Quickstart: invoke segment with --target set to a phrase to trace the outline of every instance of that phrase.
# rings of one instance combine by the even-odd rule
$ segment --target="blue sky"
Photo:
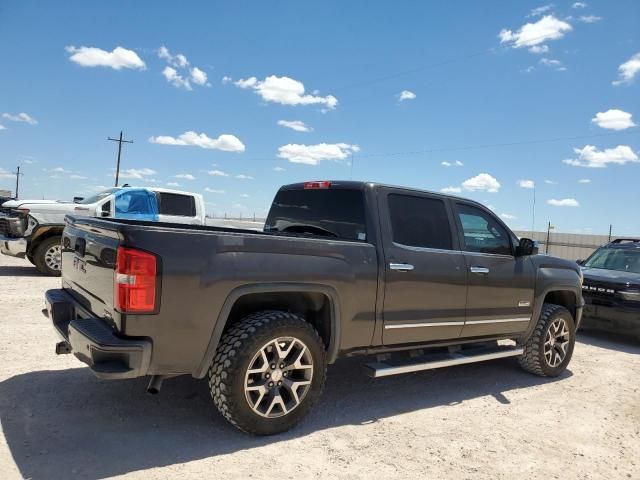
[[[316,179],[349,179],[378,181],[439,191],[445,189],[488,204],[514,228],[531,229],[532,182],[536,185],[536,229],[544,229],[549,219],[562,232],[605,233],[612,222],[616,234],[639,234],[637,208],[640,198],[640,56],[640,3],[632,0],[611,2],[374,2],[218,2],[184,3],[4,1],[0,5],[0,41],[4,66],[0,81],[0,188],[14,188],[10,172],[22,165],[21,197],[69,199],[112,184],[116,145],[105,139],[122,131],[135,143],[124,147],[122,171],[130,184],[168,186],[203,193],[210,212],[263,216],[280,184]]]

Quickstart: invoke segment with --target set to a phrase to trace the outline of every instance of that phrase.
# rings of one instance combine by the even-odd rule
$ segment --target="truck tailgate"
[[[114,224],[111,228],[77,223],[72,219],[67,218],[67,225],[64,231],[62,241],[62,279],[63,287],[87,309],[99,317],[105,317],[114,321],[115,326],[119,328],[119,316],[114,311],[114,277],[116,264],[117,248],[120,242],[120,237]]]

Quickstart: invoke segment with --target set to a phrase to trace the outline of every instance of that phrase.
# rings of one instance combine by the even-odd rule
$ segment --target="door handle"
[[[489,268],[476,266],[472,266],[470,267],[470,271],[471,273],[482,274],[487,274],[490,272]]]
[[[388,267],[392,270],[401,271],[405,272],[414,270],[414,266],[410,264],[402,263],[390,263]]]

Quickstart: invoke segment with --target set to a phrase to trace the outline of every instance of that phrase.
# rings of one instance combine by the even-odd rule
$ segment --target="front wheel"
[[[573,318],[569,311],[562,306],[553,304],[544,304],[536,326],[530,337],[523,345],[524,351],[519,360],[522,368],[531,373],[541,376],[555,377],[561,374],[567,367],[571,359],[575,344],[575,327]]]
[[[54,236],[44,240],[36,247],[33,258],[37,270],[43,274],[50,276],[61,276],[61,256],[62,252],[60,236]]]
[[[209,370],[209,385],[211,395],[217,408],[228,421],[245,432],[261,435],[276,434],[290,429],[304,418],[321,395],[326,375],[326,356],[323,342],[314,328],[303,319],[291,313],[279,311],[263,311],[248,316],[233,326],[222,338]]]

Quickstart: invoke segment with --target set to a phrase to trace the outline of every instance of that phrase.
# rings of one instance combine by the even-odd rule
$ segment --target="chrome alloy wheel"
[[[562,318],[557,318],[552,322],[547,331],[544,346],[544,354],[547,364],[551,367],[555,367],[562,363],[566,357],[570,339],[570,332],[566,320]]]
[[[288,414],[302,402],[311,387],[311,383],[313,376],[313,361],[311,353],[307,346],[301,341],[293,337],[279,337],[265,344],[256,354],[251,361],[245,377],[245,396],[252,410],[259,415],[268,418],[277,418]]]
[[[52,270],[59,271],[61,268],[61,245],[53,245],[46,251],[44,257],[45,263],[48,268]]]

